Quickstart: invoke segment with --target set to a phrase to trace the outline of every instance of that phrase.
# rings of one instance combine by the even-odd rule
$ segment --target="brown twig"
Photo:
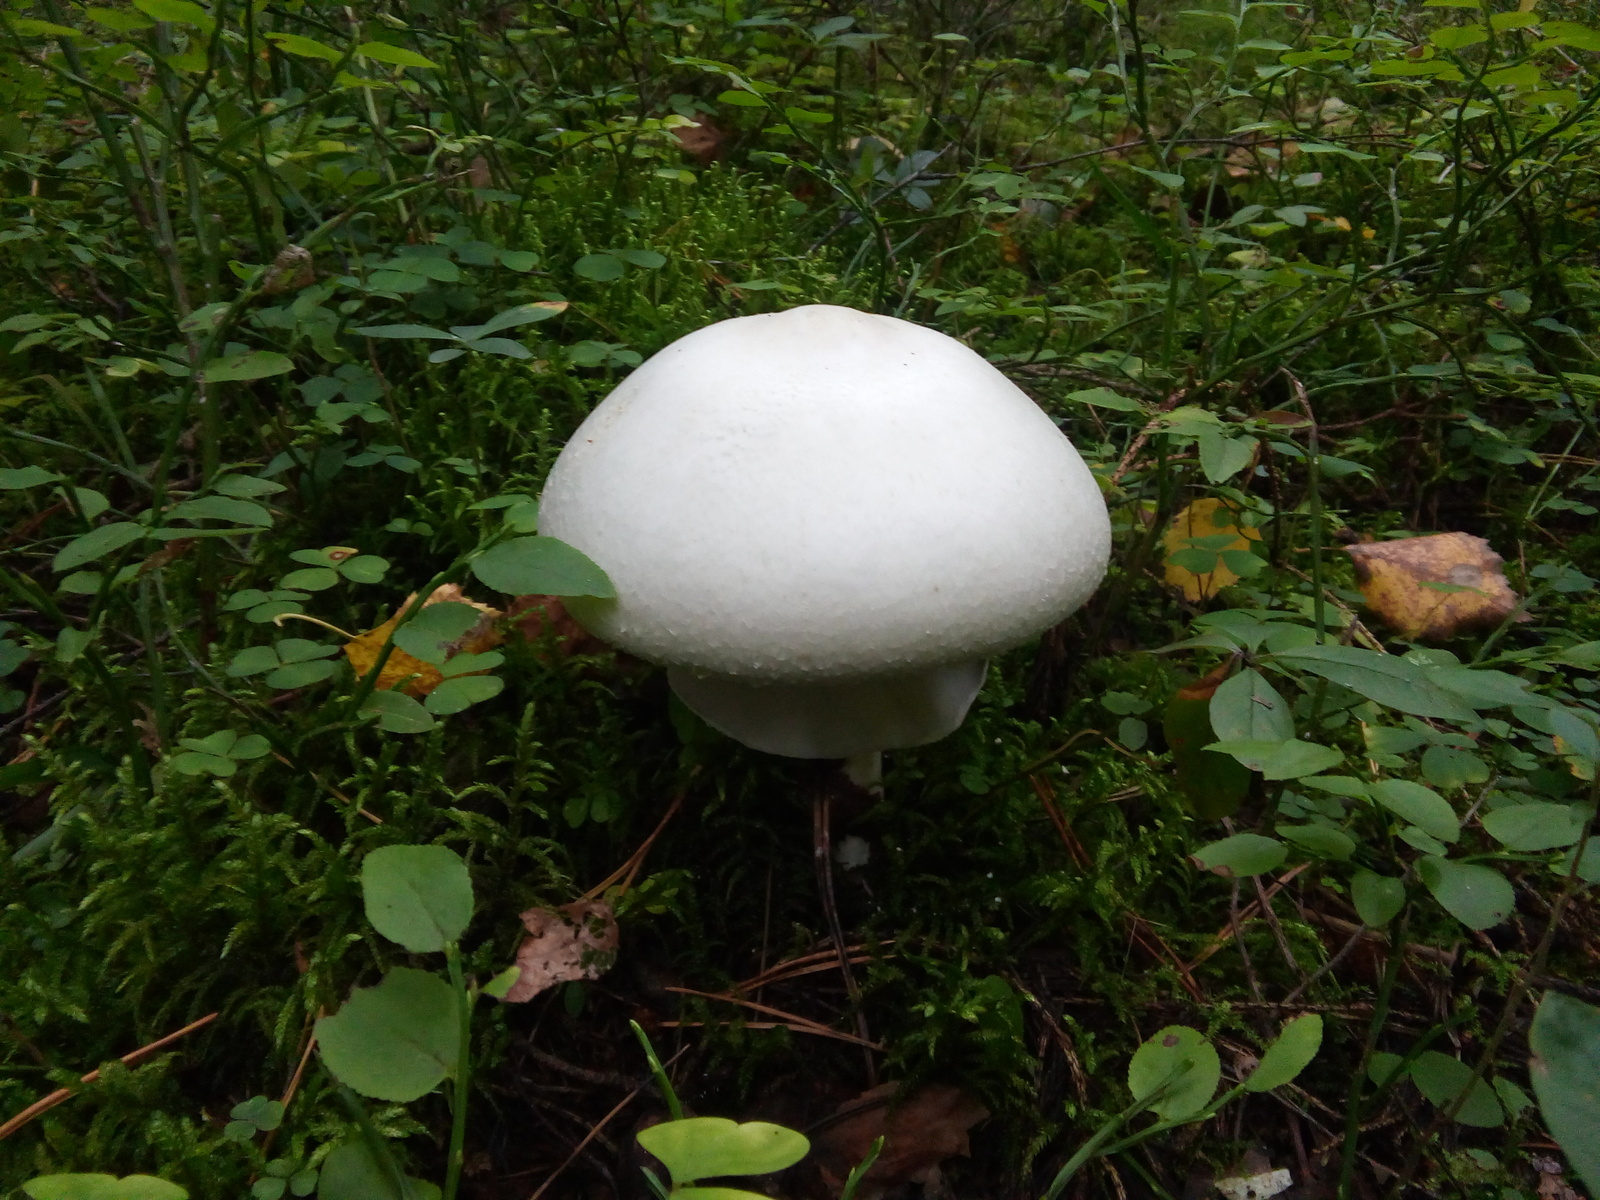
[[[623,894],[629,889],[652,846],[681,807],[686,793],[686,789],[676,795],[654,830],[625,862],[598,884],[582,895],[582,899],[591,901],[599,898],[612,886],[620,881]]]
[[[60,1088],[31,1105],[0,1126],[0,1140],[4,1140],[37,1117],[71,1098],[75,1093],[75,1088]],[[215,1020],[220,1014],[215,1012],[193,1022],[186,1026],[124,1056],[119,1060],[122,1064],[131,1066]],[[92,1084],[99,1080],[101,1072],[98,1068],[80,1077],[80,1084]]]
[[[640,1093],[646,1085],[646,1081],[637,1085],[594,1125],[568,1156],[531,1195],[529,1200],[538,1200],[579,1156],[589,1144],[599,1136],[607,1125],[627,1107]],[[687,1047],[676,1054],[663,1065],[669,1067],[686,1052]]]
[[[1192,971],[1226,946],[1237,932],[1231,918],[1230,923],[1219,930],[1210,944],[1187,965],[1187,970]],[[1264,893],[1269,899],[1277,894],[1290,882],[1313,864],[1308,862],[1298,865],[1287,872],[1270,886]],[[1258,908],[1258,901],[1252,901],[1240,910],[1238,916],[1241,925],[1255,918]]]
[[[1150,420],[1135,438],[1108,480],[1109,485],[1115,486],[1127,471],[1131,468],[1138,454],[1153,433],[1160,429],[1163,419],[1158,415]],[[1187,393],[1187,389],[1177,389],[1157,407],[1158,414],[1164,414],[1180,404]]]

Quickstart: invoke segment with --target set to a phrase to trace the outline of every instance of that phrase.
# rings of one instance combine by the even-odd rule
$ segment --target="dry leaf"
[[[1196,573],[1172,562],[1172,555],[1189,548],[1191,540],[1232,532],[1237,535],[1231,542],[1221,547],[1221,551],[1248,550],[1261,541],[1261,535],[1255,528],[1238,526],[1238,508],[1221,499],[1206,497],[1194,501],[1178,513],[1164,537],[1166,583],[1182,590],[1186,599],[1195,603],[1208,599],[1224,588],[1238,581],[1240,577],[1219,558],[1215,569],[1206,573]]]
[[[685,153],[703,167],[723,157],[725,133],[702,117],[698,122],[676,127],[671,131]]]
[[[856,1192],[860,1200],[874,1200],[885,1192],[912,1181],[932,1188],[938,1181],[940,1164],[950,1157],[970,1154],[968,1130],[989,1116],[988,1110],[969,1094],[950,1085],[927,1085],[898,1102],[891,1099],[900,1085],[891,1083],[870,1090],[839,1109],[842,1113],[866,1104],[870,1105],[832,1125],[812,1139],[823,1181],[837,1194],[841,1191],[851,1169],[865,1159],[877,1137],[884,1136],[883,1150]]]
[[[448,584],[436,589],[424,602],[424,607],[441,602],[465,603],[483,613],[477,623],[460,638],[446,647],[449,652],[483,653],[502,642],[502,635],[495,623],[502,615],[500,611],[466,597],[458,585]],[[387,691],[404,681],[402,691],[413,696],[425,696],[439,686],[444,677],[436,667],[394,646],[378,677],[376,688]],[[358,677],[364,677],[372,668],[385,644],[397,626],[400,614],[406,610],[415,598],[415,594],[406,598],[396,615],[375,628],[357,636],[344,646],[344,651]]]
[[[521,973],[504,997],[506,1002],[524,1002],[559,983],[600,977],[615,961],[620,935],[611,906],[601,901],[580,900],[555,909],[537,908],[521,913],[521,919],[530,936],[520,945],[515,962]]]
[[[1372,611],[1386,625],[1406,640],[1443,641],[1473,630],[1497,627],[1515,608],[1519,601],[1502,572],[1503,559],[1483,539],[1460,531],[1345,547],[1354,561],[1357,583]]]
[[[590,634],[569,614],[560,596],[530,594],[515,597],[506,614],[512,626],[518,630],[529,643],[537,647],[547,632],[553,633],[560,653],[563,657],[604,652],[608,646]]]
[[[264,274],[261,288],[263,295],[273,295],[306,287],[314,283],[316,278],[313,257],[310,251],[298,245],[288,244],[279,252]]]

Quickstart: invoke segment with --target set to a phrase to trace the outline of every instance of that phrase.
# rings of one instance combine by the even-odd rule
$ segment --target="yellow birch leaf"
[[[1171,561],[1173,555],[1192,547],[1192,540],[1232,532],[1237,535],[1233,541],[1221,547],[1219,551],[1252,550],[1252,542],[1259,543],[1262,537],[1256,528],[1238,525],[1238,510],[1225,501],[1212,496],[1196,500],[1178,513],[1164,537],[1166,583],[1182,590],[1186,599],[1193,603],[1204,601],[1239,580],[1239,576],[1228,568],[1219,556],[1211,572],[1197,573]]]
[[[1403,639],[1419,641],[1444,641],[1469,631],[1497,627],[1515,608],[1519,600],[1502,572],[1503,559],[1481,538],[1462,532],[1447,533],[1345,547],[1353,558],[1357,583],[1374,615]]]
[[[484,614],[470,630],[447,648],[450,653],[482,653],[499,644],[504,638],[495,622],[503,615],[500,611],[464,596],[459,585],[448,584],[435,589],[424,602],[424,607],[441,602],[465,603]],[[401,684],[401,691],[416,697],[426,696],[443,682],[443,675],[437,667],[414,657],[396,646],[392,650],[377,678],[376,689],[389,690]],[[359,635],[345,645],[344,651],[358,678],[363,677],[371,670],[398,624],[398,613],[373,629]],[[403,613],[416,597],[413,593],[399,608]]]

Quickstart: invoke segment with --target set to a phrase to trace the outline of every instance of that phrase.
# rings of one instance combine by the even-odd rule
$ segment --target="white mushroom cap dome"
[[[785,687],[899,675],[980,659],[1034,636],[1084,603],[1104,574],[1110,547],[1109,521],[1099,487],[1071,444],[1030,398],[967,346],[941,333],[893,318],[822,305],[723,321],[683,337],[653,356],[603,401],[573,435],[550,474],[541,505],[541,530],[582,550],[611,576],[619,599],[575,604],[575,614],[597,636],[644,659],[700,674]]]

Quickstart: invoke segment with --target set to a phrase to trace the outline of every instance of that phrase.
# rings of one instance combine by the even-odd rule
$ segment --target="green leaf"
[[[1143,406],[1136,400],[1119,394],[1103,386],[1068,393],[1066,399],[1073,402],[1120,411],[1139,412],[1143,410]]]
[[[1483,815],[1480,821],[1486,831],[1510,851],[1531,852],[1570,846],[1579,841],[1582,836],[1586,820],[1567,805],[1545,802],[1531,802],[1493,810]]]
[[[449,653],[448,645],[463,637],[483,618],[481,611],[469,604],[455,601],[447,601],[426,605],[392,635],[395,646],[418,659],[436,665],[444,663]]]
[[[718,102],[740,107],[767,107],[766,101],[753,93],[741,90],[730,89],[722,92],[717,96]]]
[[[1320,773],[1342,762],[1344,757],[1340,751],[1317,743],[1294,740],[1272,741],[1246,740],[1218,741],[1205,749],[1228,754],[1250,769],[1261,772],[1266,780],[1292,779]]]
[[[1273,870],[1282,864],[1288,855],[1286,847],[1275,839],[1252,833],[1240,833],[1202,847],[1191,857],[1196,866],[1229,878],[1254,876]]]
[[[315,1030],[323,1060],[334,1077],[364,1096],[403,1103],[420,1098],[456,1072],[461,1016],[454,990],[443,979],[424,971],[401,967],[391,970],[375,988],[358,988],[335,1015],[317,1020]]]
[[[577,260],[573,267],[574,273],[582,277],[597,281],[608,282],[621,278],[624,272],[624,265],[621,259],[608,253],[586,255]]]
[[[1463,49],[1487,41],[1488,31],[1481,25],[1447,26],[1432,31],[1429,36],[1431,42],[1442,49],[1451,50]]]
[[[783,1126],[760,1121],[741,1123],[718,1117],[697,1117],[664,1122],[637,1133],[638,1143],[666,1165],[676,1186],[703,1178],[770,1174],[795,1164],[809,1152],[810,1144],[804,1135]]]
[[[362,863],[361,879],[366,915],[378,933],[415,953],[442,951],[447,943],[457,941],[472,917],[473,890],[466,864],[456,852],[439,845],[398,845],[378,848],[368,853]]]
[[[1471,929],[1486,929],[1503,921],[1515,908],[1515,893],[1509,881],[1497,871],[1487,866],[1461,863],[1435,855],[1427,855],[1417,861],[1418,874],[1440,905]]]
[[[70,27],[39,19],[13,16],[10,21],[11,28],[19,35],[25,37],[37,37],[78,38],[83,36],[82,32]]]
[[[1535,1016],[1528,1038],[1533,1055],[1528,1069],[1546,1127],[1564,1151],[1572,1167],[1593,1195],[1600,1195],[1600,1140],[1594,1133],[1600,1126],[1600,1009],[1558,992],[1547,992]]]
[[[1431,745],[1424,754],[1421,763],[1422,774],[1429,782],[1438,787],[1453,790],[1469,783],[1484,783],[1490,778],[1489,766],[1478,756],[1469,752],[1440,745]]]
[[[453,327],[452,332],[466,341],[474,341],[507,329],[550,319],[565,310],[567,305],[561,302],[541,302],[517,306],[502,312],[481,325]]]
[[[340,581],[340,573],[333,569],[322,567],[313,567],[293,571],[283,577],[279,582],[279,587],[312,592],[318,592],[334,586]]]
[[[56,572],[68,571],[99,559],[143,538],[148,532],[144,526],[131,522],[116,522],[98,527],[73,539],[56,554],[52,562],[52,570]]]
[[[1255,668],[1245,668],[1218,686],[1210,701],[1209,716],[1218,741],[1264,741],[1275,742],[1293,740],[1295,733],[1293,718],[1288,704],[1272,685]]]
[[[1405,780],[1385,779],[1371,785],[1371,794],[1374,801],[1443,842],[1454,843],[1460,836],[1459,820],[1452,806],[1439,794],[1420,784]]]
[[[1311,824],[1301,825],[1279,824],[1275,832],[1313,855],[1348,862],[1356,847],[1355,840],[1338,828],[1322,824]]]
[[[1589,51],[1600,51],[1600,31],[1576,22],[1561,20],[1545,20],[1540,27],[1545,39],[1538,46],[1561,45]],[[1592,1184],[1590,1190],[1595,1190]]]
[[[266,33],[265,37],[283,52],[302,57],[317,58],[336,63],[343,61],[344,52],[308,37],[290,33],[274,33]]]
[[[243,649],[233,658],[226,669],[226,675],[237,678],[246,677],[275,669],[281,664],[275,647],[267,646],[255,646]]]
[[[1249,465],[1256,452],[1257,444],[1254,439],[1242,437],[1232,437],[1214,433],[1202,433],[1197,436],[1197,444],[1202,468],[1208,480],[1213,483],[1223,483]]]
[[[1220,1062],[1215,1048],[1196,1030],[1182,1026],[1171,1026],[1161,1030],[1140,1046],[1129,1063],[1127,1084],[1135,1099],[1142,1100],[1155,1094],[1168,1084],[1173,1085],[1150,1104],[1150,1109],[1166,1120],[1181,1121],[1198,1115],[1209,1103],[1221,1078]]]
[[[317,1200],[438,1200],[441,1193],[437,1185],[407,1176],[396,1179],[394,1172],[373,1158],[371,1150],[364,1139],[356,1137],[337,1145],[323,1162],[317,1184]]]
[[[208,383],[255,380],[287,373],[293,370],[293,361],[281,353],[262,351],[251,351],[246,353],[212,360],[203,366],[203,376]]]
[[[504,680],[494,676],[474,674],[445,679],[426,698],[424,703],[427,711],[437,716],[449,715],[460,712],[472,705],[499,695],[504,688]]]
[[[360,710],[363,715],[377,715],[379,728],[387,732],[405,734],[415,734],[428,732],[435,727],[435,720],[418,701],[400,691],[378,690],[373,692]]]
[[[37,1177],[21,1185],[24,1192],[34,1200],[187,1200],[188,1192],[180,1186],[150,1175],[132,1175],[120,1178],[107,1174],[58,1174]]]
[[[1272,658],[1276,662],[1305,670],[1346,687],[1383,706],[1414,715],[1460,721],[1475,720],[1475,711],[1464,699],[1434,683],[1420,665],[1396,656],[1346,646],[1312,645],[1278,651]]]
[[[336,663],[324,661],[313,661],[288,664],[271,671],[263,680],[266,686],[280,690],[292,690],[325,681],[337,671]]]
[[[1412,1080],[1427,1099],[1440,1109],[1448,1108],[1466,1091],[1468,1098],[1454,1118],[1460,1123],[1471,1126],[1489,1128],[1504,1124],[1504,1115],[1492,1086],[1484,1079],[1473,1079],[1472,1068],[1459,1060],[1432,1049],[1421,1053],[1411,1065],[1410,1074]]]
[[[1351,884],[1351,900],[1363,923],[1372,928],[1380,928],[1388,924],[1404,907],[1406,895],[1402,879],[1379,875],[1369,870],[1362,869],[1356,872]]]
[[[352,332],[369,337],[391,339],[405,339],[418,338],[451,341],[458,340],[454,334],[430,327],[413,324],[389,324],[385,325],[356,327]]]
[[[438,64],[420,54],[405,48],[379,42],[368,42],[357,46],[355,52],[359,56],[375,61],[406,68],[425,69],[439,69]]]
[[[285,664],[301,663],[329,657],[339,652],[336,647],[322,644],[299,638],[286,638],[277,643],[276,650],[281,661]]]
[[[540,594],[563,596],[588,596],[604,599],[615,599],[616,590],[603,570],[575,548],[553,537],[533,536],[514,538],[495,546],[471,563],[472,573],[488,587],[511,595]]]
[[[1287,1022],[1278,1037],[1260,1058],[1258,1066],[1242,1083],[1247,1091],[1264,1092],[1287,1084],[1297,1077],[1319,1052],[1323,1035],[1323,1021],[1319,1014],[1306,1014]]]
[[[16,490],[60,481],[64,477],[34,465],[30,465],[19,468],[0,468],[0,490]]]
[[[170,510],[168,518],[188,521],[205,520],[220,520],[239,525],[265,527],[270,526],[273,522],[272,514],[267,508],[255,502],[223,496],[209,496],[179,503]]]
[[[195,25],[209,31],[215,23],[205,9],[189,0],[134,0],[134,7],[158,21]]]
[[[338,562],[335,569],[346,579],[357,584],[373,584],[381,581],[389,568],[389,561],[377,555],[358,555]]]
[[[1542,81],[1541,73],[1537,65],[1529,62],[1489,72],[1483,78],[1484,85],[1490,87],[1510,86],[1525,89],[1538,87]],[[1519,14],[1496,14],[1499,15],[1535,16],[1537,14]]]

